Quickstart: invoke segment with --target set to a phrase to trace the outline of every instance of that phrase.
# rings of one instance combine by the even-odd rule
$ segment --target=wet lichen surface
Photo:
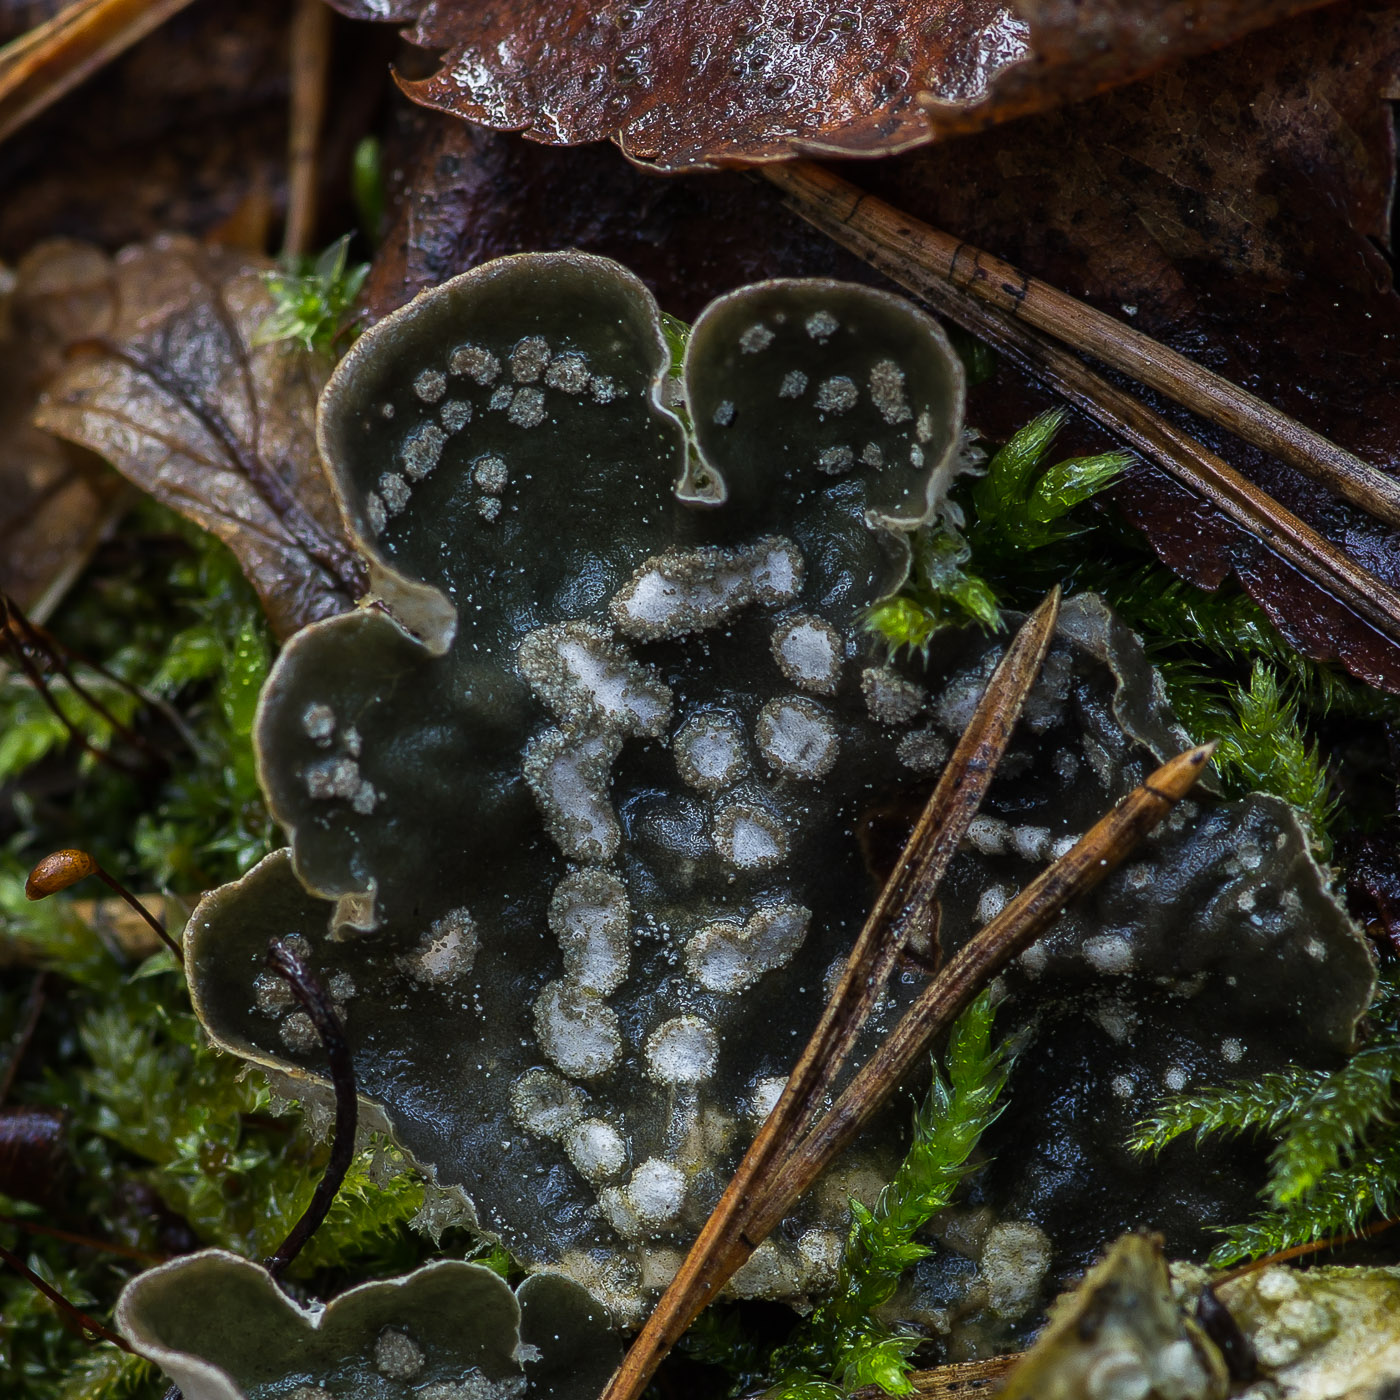
[[[504,259],[434,290],[369,333],[339,369],[322,404],[321,443],[381,602],[308,628],[288,646],[264,694],[257,733],[263,783],[293,845],[205,901],[189,927],[192,991],[215,1038],[251,1059],[319,1071],[317,1041],[261,964],[270,937],[299,938],[342,1010],[362,1087],[412,1154],[472,1200],[481,1225],[530,1268],[558,1268],[589,1286],[626,1320],[669,1278],[791,1066],[895,848],[967,717],[1002,643],[965,636],[922,665],[892,665],[861,630],[863,610],[904,576],[903,533],[932,516],[961,457],[961,371],[937,328],[912,307],[876,292],[828,283],[769,283],[721,298],[697,322],[682,368],[672,366],[656,308],[636,280],[603,260],[565,254]],[[1168,1190],[1121,1154],[1124,1131],[1157,1091],[1343,1051],[1372,988],[1371,964],[1281,802],[1192,803],[1005,979],[1019,1021],[1032,1028],[986,1188],[1001,1252],[1049,1236],[1057,1267],[1083,1261],[1115,1229],[1145,1217],[1184,1240],[1232,1193],[1201,1168]],[[1185,745],[1135,641],[1093,598],[1072,601],[1012,749],[942,893],[941,951],[951,952],[1159,760]],[[901,1150],[902,1108],[852,1152],[735,1281],[740,1294],[797,1299],[832,1278],[852,1194],[869,1196]],[[867,1035],[877,1035],[939,955],[916,947]],[[1001,1311],[1019,1316],[1040,1296],[1040,1277],[1005,1284]]]

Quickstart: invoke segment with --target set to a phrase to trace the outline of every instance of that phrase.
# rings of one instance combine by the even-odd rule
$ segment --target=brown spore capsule
[[[29,900],[38,900],[68,888],[98,871],[98,864],[88,853],[79,849],[63,849],[46,856],[32,870],[26,882],[25,893]]]

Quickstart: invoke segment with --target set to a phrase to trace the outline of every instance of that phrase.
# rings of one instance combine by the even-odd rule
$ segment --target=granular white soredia
[[[616,1064],[621,1054],[621,1034],[617,1014],[600,996],[568,982],[556,980],[547,984],[536,999],[533,1010],[536,1030],[541,1048],[548,1059],[565,1074],[578,1079],[588,1079],[604,1074]]]
[[[822,695],[834,695],[839,683],[845,643],[840,633],[823,618],[808,614],[799,614],[781,623],[772,633],[771,648],[780,669],[789,681],[803,689]]]
[[[616,875],[592,866],[573,872],[560,881],[551,900],[548,917],[549,926],[560,944],[566,976],[582,987],[605,995],[617,989],[627,977],[630,959],[631,910],[625,885]]]
[[[433,986],[440,986],[454,981],[471,970],[479,948],[479,935],[470,913],[464,908],[457,908],[435,920],[414,951],[396,959],[399,967],[418,983]]]
[[[760,752],[775,771],[785,777],[813,781],[827,776],[839,756],[839,737],[835,722],[817,703],[805,697],[785,697],[766,703],[759,714],[755,728],[755,736]]]
[[[743,730],[738,718],[727,712],[704,712],[689,717],[674,738],[673,747],[679,774],[688,785],[702,792],[715,793],[735,783],[748,769]]]
[[[746,1106],[747,1115],[752,1123],[759,1125],[766,1120],[776,1105],[787,1083],[787,1078],[774,1076],[760,1079],[754,1086]]]
[[[568,858],[582,862],[604,862],[616,855],[622,832],[608,797],[612,765],[621,749],[622,740],[614,730],[576,738],[558,729],[550,729],[528,741],[524,752],[523,773],[541,811],[548,833]]]
[[[717,405],[712,414],[712,420],[717,426],[726,427],[733,424],[736,414],[736,406],[731,400],[724,400]]]
[[[512,376],[518,383],[533,384],[541,378],[551,358],[551,352],[546,340],[540,336],[529,336],[520,341],[510,355],[509,363]]]
[[[824,473],[830,475],[841,475],[851,470],[856,460],[853,448],[848,445],[842,444],[829,447],[820,452],[817,459],[817,467]]]
[[[679,1216],[685,1202],[686,1178],[676,1165],[659,1158],[650,1158],[638,1165],[624,1190],[629,1203],[642,1227],[657,1229],[673,1221]]]
[[[302,715],[302,727],[307,736],[319,747],[327,747],[332,743],[336,725],[336,719],[333,707],[323,702],[313,702],[307,706]]]
[[[545,382],[548,387],[572,394],[580,394],[588,388],[590,377],[585,355],[574,352],[568,352],[555,356],[545,373]]]
[[[479,489],[489,495],[498,496],[504,491],[509,481],[509,469],[502,458],[493,454],[481,458],[475,465],[473,471],[473,479]]]
[[[815,406],[821,413],[845,414],[855,407],[859,400],[859,390],[853,381],[847,376],[831,376],[819,386],[814,400]]]
[[[413,385],[415,393],[420,400],[427,404],[437,404],[443,397],[446,390],[446,376],[440,371],[426,368],[415,377]]]
[[[806,937],[811,912],[799,905],[783,904],[762,907],[742,926],[726,920],[708,924],[687,942],[684,955],[687,973],[706,990],[732,995],[748,988],[766,972],[787,965]]]
[[[751,803],[735,802],[722,808],[716,813],[712,825],[712,838],[716,849],[724,860],[739,869],[754,870],[771,868],[786,859],[789,847],[788,835],[782,821],[769,810]]]
[[[482,347],[465,343],[454,351],[449,360],[449,366],[453,373],[467,377],[480,385],[486,386],[494,383],[500,372],[500,362],[494,354]]]
[[[763,323],[759,322],[751,326],[743,332],[739,338],[739,345],[742,352],[750,354],[761,352],[771,344],[774,338],[774,333]]]
[[[625,1169],[627,1161],[627,1142],[613,1125],[602,1119],[592,1117],[582,1119],[569,1128],[563,1138],[564,1150],[577,1171],[592,1184],[596,1185],[615,1179]]]
[[[887,424],[894,425],[910,420],[913,416],[907,397],[905,372],[891,359],[882,359],[873,366],[870,373],[869,384],[872,400]]]
[[[399,461],[403,461],[403,474],[412,482],[420,482],[437,465],[447,441],[447,435],[434,423],[420,423],[405,439],[399,453]]]
[[[691,1015],[684,1015],[667,1021],[653,1031],[646,1041],[644,1051],[648,1069],[655,1079],[664,1085],[697,1085],[713,1075],[718,1058],[719,1040],[714,1028],[701,1018]]]
[[[262,971],[254,980],[255,1000],[259,1010],[265,1015],[276,1016],[290,1009],[295,1002],[295,997],[285,979],[272,971]]]
[[[404,477],[395,472],[384,472],[378,480],[378,494],[383,503],[384,510],[391,516],[399,514],[408,504],[410,497],[410,489]]]
[[[613,379],[609,376],[603,375],[592,375],[589,384],[591,395],[595,402],[601,405],[606,405],[610,403],[617,397],[618,391]]]
[[[839,323],[836,317],[830,312],[826,310],[820,310],[808,317],[805,324],[808,335],[820,343],[825,343],[839,327]]]
[[[467,400],[453,399],[443,404],[439,412],[439,420],[444,430],[449,433],[460,432],[472,419],[472,406]]]
[[[804,578],[802,557],[793,542],[779,537],[765,537],[751,545],[737,548],[672,549],[646,560],[610,602],[610,617],[623,633],[641,640],[660,640],[718,626],[752,603],[772,606],[794,600]]]
[[[361,777],[358,765],[352,757],[340,755],[314,761],[306,765],[303,776],[308,795],[314,800],[341,800],[349,802],[357,814],[366,815],[373,811],[377,798],[377,793],[369,782]]]
[[[531,428],[539,425],[545,419],[545,406],[544,391],[536,388],[523,388],[516,390],[507,413],[508,420],[517,427]]]
[[[870,717],[878,723],[892,726],[910,723],[927,704],[928,694],[923,687],[903,676],[890,665],[865,667],[861,676],[861,689]]]
[[[665,731],[671,716],[671,692],[651,669],[633,660],[607,631],[589,622],[569,622],[535,629],[522,640],[518,652],[519,668],[535,694],[565,726],[606,728],[626,735],[658,737]]]
[[[512,1117],[521,1128],[535,1136],[560,1141],[585,1117],[588,1096],[580,1087],[543,1068],[535,1067],[522,1074],[511,1087],[510,1098]]]
[[[386,1326],[376,1340],[374,1351],[375,1366],[379,1373],[387,1379],[399,1381],[408,1381],[417,1377],[423,1368],[425,1359],[421,1349],[404,1331]]]
[[[321,1041],[313,1022],[306,1012],[298,1010],[285,1017],[278,1027],[280,1039],[291,1051],[302,1054],[307,1054],[319,1048]]]
[[[502,510],[502,504],[499,498],[487,496],[477,500],[476,507],[479,517],[488,524],[493,523],[499,518]]]
[[[808,383],[808,376],[802,371],[795,370],[787,373],[781,381],[778,394],[782,398],[799,398],[806,390]]]

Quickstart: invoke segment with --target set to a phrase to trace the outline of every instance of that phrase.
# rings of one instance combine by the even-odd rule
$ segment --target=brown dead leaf
[[[270,264],[173,236],[126,249],[111,261],[108,304],[99,327],[71,349],[72,361],[54,380],[35,417],[40,427],[101,454],[130,480],[229,544],[259,594],[275,633],[284,638],[304,624],[346,609],[363,589],[362,563],[349,547],[315,447],[315,403],[329,366],[288,342],[256,347],[252,342],[273,305],[261,275]]]
[[[97,458],[78,446],[60,441],[34,427],[30,419],[39,393],[61,363],[64,346],[88,328],[91,317],[105,300],[108,278],[107,259],[85,245],[56,241],[36,248],[11,274],[13,285],[0,302],[0,504],[0,588],[34,619],[43,621],[89,556],[107,522],[124,483]]]
[[[508,0],[330,0],[347,16],[409,23],[412,42],[443,54],[437,73],[400,84],[418,102],[496,129],[517,130],[547,144],[574,144],[613,138],[632,159],[668,170],[763,162],[800,155],[885,155],[925,144],[944,131],[975,129],[1131,79],[1174,60],[1224,43],[1319,0],[1014,0],[818,0],[798,5],[765,0]],[[927,101],[936,117],[932,124],[919,101]]]

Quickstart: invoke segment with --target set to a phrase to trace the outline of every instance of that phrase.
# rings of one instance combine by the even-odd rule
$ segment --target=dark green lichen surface
[[[517,1294],[489,1267],[458,1261],[437,1261],[403,1278],[361,1285],[342,1294],[321,1310],[305,1311],[289,1300],[262,1268],[235,1255],[211,1249],[149,1271],[127,1287],[117,1307],[117,1322],[126,1338],[176,1380],[187,1400],[528,1400],[593,1400],[621,1354],[603,1313],[580,1287],[556,1275],[541,1274],[525,1281]]]
[[[370,331],[342,364],[322,401],[320,438],[347,516],[370,556],[380,605],[310,626],[287,647],[264,693],[256,735],[263,783],[293,845],[203,903],[188,931],[192,991],[218,1040],[252,1059],[318,1072],[317,1039],[261,963],[269,938],[298,936],[343,1010],[363,1093],[382,1106],[404,1147],[473,1200],[481,1222],[529,1267],[560,1266],[628,1315],[672,1273],[812,1026],[833,966],[854,939],[881,870],[970,711],[1002,644],[969,637],[950,643],[929,674],[901,673],[878,657],[860,625],[864,609],[905,576],[904,533],[935,513],[960,458],[962,373],[934,323],[897,298],[828,282],[771,283],[730,294],[705,311],[674,370],[655,306],[636,279],[600,259],[564,253],[505,259],[442,285]],[[1054,1234],[1108,1184],[1124,1129],[1159,1088],[1343,1049],[1371,990],[1371,964],[1281,803],[1186,806],[1142,855],[1024,959],[1007,984],[1035,1025],[1071,1022],[1103,1043],[1068,1083],[1058,1049],[1044,1052],[1053,1139],[1025,1138],[1000,1187],[1002,1205]],[[1019,736],[943,892],[942,942],[947,953],[1183,739],[1134,640],[1092,599],[1070,604]],[[737,1280],[740,1291],[792,1298],[831,1279],[848,1196],[886,1177],[899,1149],[897,1115],[828,1180]],[[1141,1191],[1117,1192],[1089,1210],[1095,1244],[1142,1211]],[[924,974],[913,960],[871,1029],[876,1033]]]

